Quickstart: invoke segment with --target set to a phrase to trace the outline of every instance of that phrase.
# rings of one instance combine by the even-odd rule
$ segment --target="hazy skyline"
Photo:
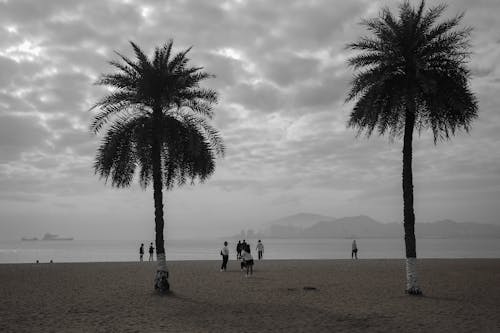
[[[363,18],[374,17],[385,4],[395,11],[399,1],[276,1],[271,5],[264,1],[84,1],[0,1],[0,198],[0,239],[7,239],[53,232],[82,239],[152,239],[154,228],[152,189],[142,191],[137,184],[128,189],[114,189],[94,175],[92,165],[99,138],[90,134],[88,127],[92,114],[88,110],[105,92],[104,88],[93,85],[99,74],[114,70],[107,62],[117,58],[113,51],[131,56],[130,39],[148,51],[172,38],[176,51],[191,46],[191,64],[201,66],[218,77],[206,82],[220,93],[220,100],[213,123],[220,131],[227,147],[226,157],[218,162],[215,174],[204,184],[173,189],[165,194],[166,237],[222,236],[236,233],[243,229],[258,229],[264,222],[300,212],[309,212],[338,217],[365,214],[383,222],[402,221],[401,140],[390,143],[387,137],[359,138],[346,124],[352,105],[343,103],[353,71],[345,64],[349,54],[344,45],[367,33],[358,23]],[[496,110],[500,102],[500,40],[496,33],[500,28],[496,15],[500,8],[500,1],[450,1],[444,17],[466,12],[461,25],[473,27],[470,65],[473,75],[471,85],[479,100],[479,119],[474,122],[470,134],[459,133],[451,140],[434,146],[430,132],[422,132],[414,141],[415,214],[418,223],[448,218],[461,222],[469,221],[499,224],[500,176],[500,113]],[[427,1],[428,7],[442,2]]]

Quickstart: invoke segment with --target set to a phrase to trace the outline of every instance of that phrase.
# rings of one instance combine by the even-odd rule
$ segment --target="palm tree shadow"
[[[403,299],[407,299],[409,298],[413,300],[416,299],[422,300],[422,301],[426,300],[435,301],[454,302],[460,302],[460,299],[453,297],[434,296],[430,296],[426,294],[423,294],[419,295],[410,295],[412,296],[406,295],[402,295],[396,298]]]
[[[171,299],[185,303],[193,304],[198,305],[203,305],[207,304],[203,301],[195,299],[175,292],[170,290],[170,291],[163,293],[162,293],[155,291],[151,293],[151,297],[166,298]]]
[[[183,297],[173,291],[169,290],[170,291],[164,292],[152,291],[151,294],[152,297],[166,297],[178,299],[182,299]]]
[[[424,299],[426,299],[438,301],[456,302],[460,302],[461,301],[457,298],[451,297],[442,297],[434,296],[422,295],[421,297]]]

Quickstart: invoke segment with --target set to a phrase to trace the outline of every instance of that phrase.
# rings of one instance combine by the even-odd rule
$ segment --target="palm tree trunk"
[[[155,288],[161,292],[165,292],[169,290],[168,275],[168,271],[166,263],[164,241],[163,233],[164,229],[163,204],[163,184],[161,168],[161,141],[160,137],[161,129],[161,109],[153,111],[153,120],[152,165],[153,171],[154,207],[155,205],[155,241],[157,256],[157,271],[155,281]]]
[[[415,122],[415,106],[413,101],[411,101],[406,113],[403,149],[403,166],[402,179],[404,210],[404,224],[406,255],[406,271],[407,277],[406,288],[406,292],[410,294],[422,294],[417,282],[416,257],[415,222],[413,188],[412,163],[412,145],[413,133]]]

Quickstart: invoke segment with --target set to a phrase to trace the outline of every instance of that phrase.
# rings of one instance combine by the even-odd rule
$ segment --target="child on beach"
[[[142,242],[141,245],[139,249],[140,259],[141,263],[143,261],[144,249],[144,245]]]
[[[244,247],[241,255],[242,259],[241,265],[241,269],[242,271],[245,266],[246,270],[246,275],[244,276],[248,277],[249,275],[253,275],[253,267],[254,263],[253,258],[251,254],[250,246],[248,243],[245,248]]]

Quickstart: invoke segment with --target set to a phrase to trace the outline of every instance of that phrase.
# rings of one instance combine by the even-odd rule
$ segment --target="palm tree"
[[[424,1],[415,9],[406,1],[399,6],[399,16],[394,16],[387,7],[381,11],[379,17],[361,21],[372,35],[363,37],[354,43],[348,44],[347,48],[359,52],[347,61],[357,71],[351,83],[351,88],[346,101],[356,101],[347,126],[357,129],[359,134],[365,131],[369,137],[375,129],[381,136],[387,132],[391,139],[403,136],[403,165],[402,180],[404,208],[404,224],[406,255],[406,269],[407,277],[406,292],[410,294],[422,294],[417,282],[416,261],[415,225],[412,166],[412,143],[414,130],[432,129],[435,144],[439,141],[450,139],[456,131],[462,129],[468,132],[472,121],[477,117],[478,108],[476,98],[469,88],[470,73],[466,65],[469,55],[469,40],[471,28],[458,28],[463,14],[438,22],[437,21],[447,7],[442,5],[426,9]]]
[[[96,134],[107,128],[98,149],[94,164],[95,172],[107,181],[111,179],[111,185],[119,188],[130,186],[135,175],[144,190],[152,181],[154,195],[156,246],[158,266],[155,281],[155,288],[162,292],[170,290],[164,245],[163,188],[171,189],[176,185],[184,185],[188,180],[192,183],[197,179],[203,182],[215,171],[215,157],[224,155],[224,146],[218,131],[207,122],[213,115],[212,107],[217,101],[216,91],[200,87],[200,82],[214,76],[203,71],[201,67],[189,67],[187,55],[190,48],[176,54],[172,52],[173,40],[156,49],[153,56],[150,60],[135,43],[130,42],[135,54],[134,60],[117,53],[121,60],[109,62],[119,71],[109,74],[102,74],[96,84],[111,87],[110,93],[97,102],[93,107],[99,109],[90,126],[91,131]]]

